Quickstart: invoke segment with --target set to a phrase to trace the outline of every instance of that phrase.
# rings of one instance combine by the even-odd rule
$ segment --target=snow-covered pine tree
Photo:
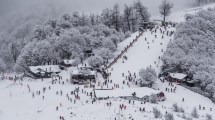
[[[95,51],[96,55],[101,57],[104,59],[102,60],[107,60],[113,58],[114,55],[113,54],[109,49],[105,48],[101,48],[101,49]]]
[[[160,110],[159,110],[155,107],[153,107],[153,113],[155,118],[162,118],[163,115],[162,114]]]
[[[101,67],[99,66],[103,64],[103,60],[102,57],[98,56],[93,56],[88,59],[88,64],[91,66],[96,68],[97,67]]]
[[[141,81],[142,85],[143,86],[147,86],[151,87],[153,83],[157,80],[157,76],[156,71],[152,68],[148,67],[145,69],[141,69],[139,72],[139,76],[140,76],[142,83]]]
[[[192,117],[197,118],[199,117],[198,112],[196,108],[197,107],[194,107],[191,113]]]
[[[167,113],[167,115],[166,113],[164,117],[165,119],[166,120],[174,120],[174,118],[173,114],[169,113]]]

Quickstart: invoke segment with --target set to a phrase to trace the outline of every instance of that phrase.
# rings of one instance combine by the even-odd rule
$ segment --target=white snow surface
[[[73,69],[72,74],[76,75],[80,74],[80,70],[74,70]],[[89,75],[96,75],[96,71],[89,71]]]
[[[173,21],[178,23],[186,21],[185,20],[185,15],[188,14],[194,15],[200,11],[203,10],[207,10],[209,8],[214,8],[215,6],[214,2],[213,4],[205,5],[200,7],[196,7],[183,10],[177,11],[178,12],[173,12],[170,16],[169,18],[168,16],[168,20],[171,21]]]
[[[194,15],[198,13],[199,11],[203,10],[207,10],[209,8],[215,8],[215,3],[210,3],[212,4],[205,5],[198,7],[188,8],[180,10],[175,11],[173,10],[171,14],[166,18],[168,22],[169,21],[177,23],[184,22],[185,22],[185,15],[188,14]],[[164,18],[160,15],[155,15],[157,16],[152,16],[152,18],[150,19],[155,20],[161,20]]]
[[[113,81],[107,85],[101,85],[105,81],[99,73],[95,87],[99,89],[101,86],[105,89],[109,89],[113,87],[115,91],[121,91],[123,90],[128,94],[133,91],[138,91],[137,95],[141,95],[148,94],[154,91],[163,91],[166,97],[166,101],[160,102],[156,104],[147,103],[142,105],[141,102],[136,101],[130,104],[127,100],[117,98],[105,100],[97,101],[92,104],[92,99],[88,94],[94,90],[83,85],[72,85],[70,82],[70,71],[76,68],[70,68],[64,71],[61,71],[60,76],[62,76],[62,81],[57,77],[53,79],[56,80],[56,84],[52,84],[52,79],[43,79],[45,80],[38,79],[24,78],[23,81],[19,80],[18,81],[8,80],[7,77],[13,77],[16,75],[10,74],[4,74],[7,78],[2,81],[0,77],[0,120],[60,120],[59,116],[63,116],[67,120],[114,120],[115,118],[118,120],[155,120],[152,111],[153,107],[157,107],[163,115],[167,112],[173,113],[175,120],[184,120],[180,117],[182,113],[173,112],[172,104],[176,103],[185,110],[184,114],[188,117],[191,117],[192,108],[196,107],[200,118],[193,118],[193,120],[206,120],[205,114],[211,114],[215,120],[215,104],[209,99],[203,96],[193,92],[179,85],[173,83],[171,87],[167,81],[163,83],[158,79],[153,86],[154,89],[146,88],[141,88],[133,82],[127,82],[125,77],[130,73],[133,75],[135,72],[138,78],[138,73],[141,68],[145,68],[150,66],[155,69],[158,74],[162,63],[158,57],[163,55],[166,47],[172,37],[164,35],[164,40],[159,30],[156,32],[157,38],[155,38],[155,33],[152,34],[148,29],[128,51],[125,55],[128,57],[128,60],[119,59],[117,63],[112,66],[108,71],[111,75],[109,79]],[[117,55],[135,38],[138,33],[134,33],[131,37],[119,44],[115,54]],[[80,99],[75,99],[75,95],[71,95],[71,91],[75,90],[78,86],[80,91],[79,93]],[[183,20],[183,17],[179,14],[173,13],[177,17],[172,17],[172,20],[179,21]],[[107,93],[101,92],[98,94],[106,96],[114,94],[116,92]],[[119,105],[124,104],[127,108],[120,111]],[[139,111],[139,107],[145,108],[146,112]],[[176,88],[175,92],[166,91],[167,87],[169,90]],[[169,27],[167,31],[175,30],[175,28]],[[107,102],[111,102],[112,106],[107,106]],[[40,95],[36,95],[37,91],[40,91]],[[43,94],[43,88],[47,88]],[[122,77],[122,73],[125,73],[124,77]],[[199,111],[199,105],[201,105],[201,109]],[[114,87],[117,84],[119,88]],[[126,80],[126,84],[122,83]],[[62,91],[62,95],[60,95],[60,91]],[[206,108],[202,111],[202,107]],[[58,105],[58,110],[55,109]],[[32,96],[34,92],[34,99]],[[184,97],[184,103],[182,100]],[[209,109],[212,108],[212,111]]]
[[[142,105],[141,102],[136,101],[130,104],[127,100],[117,98],[106,100],[97,101],[92,104],[92,100],[89,94],[93,89],[84,87],[83,85],[73,85],[68,81],[70,78],[69,70],[67,71],[63,71],[59,74],[64,78],[62,80],[57,79],[56,85],[51,83],[52,79],[45,79],[42,81],[41,79],[33,80],[35,79],[26,78],[22,81],[0,80],[0,120],[59,120],[61,115],[67,120],[71,119],[74,120],[113,120],[116,118],[122,120],[127,120],[131,119],[138,120],[153,120],[155,119],[152,112],[153,107],[157,107],[161,111],[163,115],[167,112],[173,113],[175,119],[176,120],[182,120],[181,116],[182,113],[173,112],[172,105],[175,103],[184,108],[186,116],[189,116],[194,106],[198,109],[199,105],[206,108],[203,110],[198,110],[199,118],[193,120],[205,120],[206,113],[211,114],[215,119],[215,104],[211,102],[211,100],[178,85],[174,84],[172,85],[175,87],[169,86],[167,82],[163,83],[158,80],[157,81],[153,88],[163,92],[165,95],[167,100],[156,104],[147,103]],[[151,32],[147,30],[139,39],[128,51],[126,54],[129,60],[125,60],[122,64],[123,57],[117,63],[112,66],[113,70],[109,69],[108,71],[111,72],[111,77],[112,83],[108,83],[108,86],[103,86],[104,89],[112,88],[114,84],[118,84],[119,88],[114,88],[114,90],[118,90],[125,89],[126,94],[130,94],[131,91],[136,89],[139,95],[152,93],[147,91],[154,90],[149,88],[141,88],[135,85],[134,82],[129,82],[130,86],[122,84],[126,77],[122,77],[122,72],[127,76],[129,70],[133,75],[134,71],[138,76],[138,72],[141,68],[152,67],[158,72],[160,71],[160,67],[162,64],[158,57],[162,55],[161,49],[165,50],[168,43],[172,37],[164,36],[163,40],[159,31],[157,31],[157,38],[154,37],[155,33],[151,34]],[[75,96],[69,93],[78,87],[80,87],[80,100],[76,99],[76,103],[74,105]],[[101,84],[105,80],[98,74],[96,86],[97,88],[101,88]],[[132,37],[120,44],[119,52],[124,47],[134,39]],[[165,91],[166,88],[172,89],[176,87],[177,88],[175,93]],[[120,111],[119,107],[120,104],[124,104],[127,108]],[[139,107],[145,108],[146,112],[139,111]],[[46,91],[44,94],[41,90],[46,86]],[[36,95],[37,90],[41,92],[41,95]],[[107,102],[111,102],[112,106],[107,106]],[[175,29],[171,27],[166,30],[170,31]],[[67,97],[67,94],[72,99],[72,103]],[[99,93],[101,94],[108,95],[109,93]],[[182,102],[182,98],[184,98],[185,102]],[[49,85],[52,89],[48,90]],[[62,91],[62,96],[60,95],[60,91]],[[60,108],[56,111],[57,106]],[[144,41],[146,37],[148,41]],[[32,96],[34,91],[34,99]],[[212,112],[209,108],[213,108]],[[73,70],[76,68],[69,68]],[[42,97],[42,96],[44,96],[44,101]],[[61,83],[64,82],[64,85]],[[146,92],[145,89],[148,89]],[[55,93],[58,92],[58,95]]]
[[[74,61],[74,59],[69,59],[71,60],[66,59],[68,60],[63,60],[65,64],[72,64]]]
[[[142,98],[142,97],[151,95],[152,94],[157,94],[161,91],[152,89],[150,88],[144,87],[142,88],[128,88],[122,89],[106,90],[95,90],[96,97],[103,97],[101,98],[111,97],[109,98],[114,97],[114,98],[121,97],[132,96],[132,95],[135,91],[136,95],[136,97]]]
[[[180,80],[184,79],[187,75],[182,73],[170,73],[169,75],[173,78],[179,79]]]

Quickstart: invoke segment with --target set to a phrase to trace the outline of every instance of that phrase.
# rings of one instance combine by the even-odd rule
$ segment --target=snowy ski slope
[[[215,104],[208,99],[185,88],[175,84],[174,87],[169,86],[168,83],[162,83],[158,80],[153,87],[165,93],[167,100],[158,104],[152,104],[150,103],[142,104],[136,100],[134,104],[130,104],[125,100],[116,98],[108,100],[98,101],[92,104],[92,99],[86,92],[90,93],[93,89],[82,86],[72,85],[66,80],[70,78],[70,71],[62,71],[61,76],[63,76],[62,81],[57,78],[57,84],[52,84],[50,79],[44,79],[44,81],[26,78],[22,81],[15,82],[7,80],[0,80],[0,120],[60,120],[59,116],[63,116],[67,120],[113,120],[117,117],[117,120],[154,120],[152,109],[153,107],[157,107],[161,111],[163,115],[167,112],[173,113],[175,120],[184,120],[178,116],[182,116],[182,113],[173,112],[172,107],[173,103],[177,103],[179,107],[183,107],[185,111],[185,116],[189,116],[194,106],[197,108],[199,114],[199,118],[193,118],[193,120],[206,120],[205,114],[211,114],[215,120]],[[114,84],[119,84],[119,89],[129,89],[128,85],[123,85],[124,76],[122,78],[122,73],[128,75],[129,70],[133,75],[134,71],[138,76],[138,71],[142,68],[148,67],[151,65],[158,73],[162,64],[158,57],[164,53],[161,50],[165,51],[167,44],[174,37],[164,35],[164,39],[162,39],[162,35],[158,29],[157,34],[157,38],[155,38],[155,33],[152,34],[148,29],[126,54],[129,60],[124,60],[122,58],[107,71],[111,73],[110,79],[114,82],[104,86],[110,88],[114,86]],[[116,55],[135,38],[138,33],[134,33],[131,37],[120,43],[117,51]],[[74,104],[75,97],[69,93],[78,87],[80,87],[80,100],[77,100]],[[178,87],[175,93],[165,91],[166,88],[170,88]],[[131,88],[133,89],[138,88],[141,92],[141,89],[133,83],[131,81]],[[120,104],[124,104],[127,108],[122,110],[118,109]],[[146,108],[146,112],[140,112],[138,108]],[[105,82],[99,74],[98,81],[101,82]],[[168,32],[176,29],[171,27],[166,29]],[[200,104],[206,110],[198,110]],[[182,20],[182,17],[174,17],[175,20]],[[46,86],[46,91],[44,94],[41,90]],[[41,95],[36,95],[37,90],[41,92]],[[112,102],[111,106],[106,105],[107,102]],[[67,93],[72,102],[68,100]],[[100,88],[97,81],[96,87]],[[59,95],[60,91],[62,91],[62,95]],[[182,98],[184,98],[185,102],[182,102]],[[34,98],[31,96],[34,92]],[[60,108],[56,111],[57,106]],[[63,86],[62,82],[66,83]],[[209,111],[211,107],[213,110]],[[48,88],[50,85],[51,89]]]

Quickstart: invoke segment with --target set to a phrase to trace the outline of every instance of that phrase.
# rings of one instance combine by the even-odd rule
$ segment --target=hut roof
[[[182,73],[169,73],[169,75],[173,78],[175,78],[181,80],[185,78],[186,76],[187,78],[187,75]]]
[[[142,87],[140,88],[131,88],[123,89],[105,90],[101,89],[99,90],[95,90],[96,97],[99,98],[115,97],[126,97],[133,96],[131,95],[135,92],[136,93],[136,97],[142,98],[142,97],[151,95],[152,94],[156,94],[160,92],[161,91],[156,90],[146,87]]]
[[[29,66],[30,70],[34,73],[43,72],[60,72],[61,71],[58,65],[46,65],[42,66]]]

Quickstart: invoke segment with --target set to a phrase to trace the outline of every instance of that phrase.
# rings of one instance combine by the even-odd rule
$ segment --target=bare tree
[[[160,6],[159,7],[160,14],[163,16],[163,20],[164,24],[166,21],[166,17],[170,15],[171,11],[172,7],[173,9],[173,4],[172,4],[167,0],[163,0]]]

